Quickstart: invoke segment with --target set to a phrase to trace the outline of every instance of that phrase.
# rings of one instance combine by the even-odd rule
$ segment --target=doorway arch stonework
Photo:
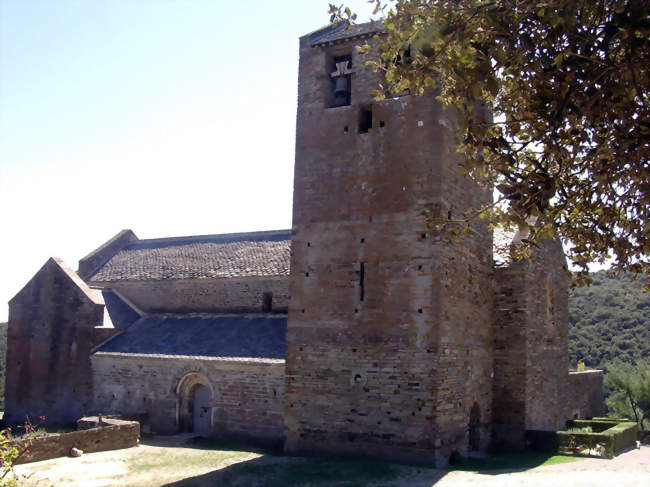
[[[214,391],[210,382],[206,376],[200,372],[192,371],[183,375],[176,386],[176,430],[179,432],[191,432],[206,436],[211,435],[213,424],[213,415]]]

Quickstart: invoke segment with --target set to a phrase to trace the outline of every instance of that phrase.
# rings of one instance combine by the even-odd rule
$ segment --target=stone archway
[[[481,443],[480,438],[480,428],[481,424],[480,415],[480,408],[479,404],[475,402],[472,407],[470,412],[468,428],[469,432],[469,436],[468,449],[470,452],[475,451],[479,451]]]
[[[208,436],[212,431],[212,425],[213,421],[212,414],[212,406],[214,395],[212,386],[207,378],[204,374],[197,372],[189,372],[180,379],[176,388],[176,429],[180,432],[189,432],[198,434],[204,436]]]

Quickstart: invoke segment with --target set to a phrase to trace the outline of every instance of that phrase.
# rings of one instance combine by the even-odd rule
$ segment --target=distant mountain
[[[650,359],[650,292],[642,292],[644,281],[642,277],[635,279],[630,274],[611,276],[604,271],[592,274],[594,281],[590,286],[577,288],[570,294],[569,303],[570,318],[569,339],[569,354],[571,366],[575,366],[578,360],[582,359],[588,367],[599,368],[616,359],[628,362],[636,362],[642,359]]]

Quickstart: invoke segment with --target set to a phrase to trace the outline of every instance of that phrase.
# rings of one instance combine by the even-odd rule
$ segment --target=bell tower
[[[300,38],[300,56],[289,312],[286,355],[285,450],[294,453],[319,452],[359,455],[425,464],[444,463],[453,450],[484,449],[489,441],[492,397],[492,237],[486,226],[476,221],[461,242],[428,227],[423,212],[433,210],[448,218],[460,217],[465,210],[490,200],[491,195],[459,172],[454,126],[431,92],[419,97],[405,95],[377,102],[372,95],[380,80],[365,64],[365,56],[378,54],[374,46],[368,55],[360,54],[354,46],[374,42],[373,36],[381,34],[380,24],[330,26]]]

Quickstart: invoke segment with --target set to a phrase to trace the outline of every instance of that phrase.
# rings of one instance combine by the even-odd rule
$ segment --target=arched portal
[[[470,413],[468,429],[469,429],[469,442],[468,446],[470,451],[480,451],[480,406],[475,402],[472,407]]]
[[[184,375],[179,381],[176,388],[176,421],[177,431],[182,432],[191,432],[204,436],[208,436],[212,431],[212,417],[213,389],[208,379],[202,374],[198,372],[191,372]]]

